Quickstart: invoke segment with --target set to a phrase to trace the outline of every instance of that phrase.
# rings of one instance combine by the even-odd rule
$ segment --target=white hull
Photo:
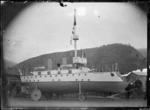
[[[35,75],[21,76],[21,81],[24,82],[48,82],[63,81],[97,81],[100,82],[98,81],[102,82],[100,81],[104,82],[102,81],[106,82],[104,81],[108,82],[106,81],[113,82],[120,82],[124,81],[115,73],[117,72],[100,72],[102,73],[96,72],[87,72],[89,73],[84,72],[82,73],[72,73],[68,74],[70,73],[64,74],[57,74],[47,75],[49,74],[41,75]]]
[[[81,82],[77,81],[71,82],[72,81],[68,82],[42,82],[34,83],[36,82],[31,83],[27,83],[28,86],[32,89],[36,88],[37,85],[37,88],[41,90],[42,92],[57,93],[78,93],[79,91],[79,82],[81,85],[81,92],[85,93],[88,92],[110,92],[115,93],[120,92],[124,92],[126,87],[127,87],[128,83],[120,82],[101,82],[87,81],[83,81]]]
[[[123,92],[125,91],[125,87],[127,87],[128,83],[123,81],[116,73],[116,72],[105,72],[101,73],[95,72],[84,73],[68,74],[57,74],[49,75],[25,76],[21,76],[21,81],[25,83],[32,89],[36,88],[37,86],[41,91],[45,92],[49,92],[53,93],[58,92],[63,92],[67,93],[71,92],[79,92],[79,82],[81,85],[81,91],[84,92],[106,92]],[[111,74],[113,73],[113,77]]]

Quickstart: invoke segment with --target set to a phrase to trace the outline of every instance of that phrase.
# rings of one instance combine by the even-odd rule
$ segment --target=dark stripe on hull
[[[79,82],[77,81],[69,81],[67,82],[37,82],[39,83],[33,82],[27,83],[28,86],[32,89],[36,88],[36,83],[38,88],[39,89],[43,92],[48,92],[53,93],[57,92],[66,93],[74,93],[79,92]],[[82,90],[82,92],[123,92],[125,91],[125,87],[127,87],[128,83],[126,82],[98,82],[86,81],[82,81],[84,82],[80,82]]]

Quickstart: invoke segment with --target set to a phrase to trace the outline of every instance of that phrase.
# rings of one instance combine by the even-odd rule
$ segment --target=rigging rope
[[[90,33],[89,32],[84,26],[84,24],[81,18],[79,17],[81,16],[78,17],[82,23],[84,30],[87,31],[87,32],[89,36],[88,36],[92,41],[94,45],[94,46],[98,47],[95,42],[92,38]]]

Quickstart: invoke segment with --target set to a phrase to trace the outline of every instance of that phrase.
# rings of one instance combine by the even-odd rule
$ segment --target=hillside
[[[4,68],[9,68],[15,66],[17,63],[4,59]]]
[[[95,48],[85,49],[83,50],[85,53],[88,60],[88,64],[86,65],[90,68],[94,68],[97,69],[100,65],[100,68],[104,68],[107,72],[112,66],[112,64],[113,64],[117,61],[119,65],[119,69],[122,74],[125,73],[129,72],[133,70],[141,68],[146,67],[146,58],[145,58],[134,48],[132,46],[120,44],[112,44],[108,45],[104,45],[100,47]],[[11,71],[12,74],[18,74],[18,68],[22,68],[23,67],[28,68],[29,71],[34,69],[32,68],[34,67],[45,66],[46,68],[48,67],[47,64],[48,59],[52,59],[52,63],[53,69],[56,69],[57,65],[57,63],[62,63],[62,58],[65,57],[67,58],[67,62],[68,64],[72,63],[72,58],[74,55],[74,51],[67,51],[65,52],[60,52],[48,54],[43,55],[29,59],[20,63],[12,68]],[[81,50],[78,50],[78,55],[81,56]]]
[[[128,45],[117,44],[113,44],[105,46],[104,46],[99,49],[96,54],[94,64],[95,62],[95,66],[99,64],[103,66],[107,65],[105,66],[110,68],[112,64],[116,63],[115,62],[115,61],[118,62],[119,66],[119,69],[121,73],[126,73],[136,69],[140,69],[141,68],[146,67],[146,58],[145,58],[133,47],[129,45],[127,46]]]
[[[142,49],[137,49],[137,51],[141,53],[146,59],[147,55],[147,49],[145,48],[140,48]]]

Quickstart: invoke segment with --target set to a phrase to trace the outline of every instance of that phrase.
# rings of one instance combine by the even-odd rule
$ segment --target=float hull
[[[87,81],[65,81],[63,82],[34,82],[26,83],[32,90],[37,87],[39,89],[43,92],[55,93],[59,92],[62,93],[78,93],[79,91],[79,84],[81,87],[81,92],[85,93],[88,92],[114,92],[112,93],[120,92],[124,92],[126,87],[127,87],[128,83],[126,82],[103,82]]]

